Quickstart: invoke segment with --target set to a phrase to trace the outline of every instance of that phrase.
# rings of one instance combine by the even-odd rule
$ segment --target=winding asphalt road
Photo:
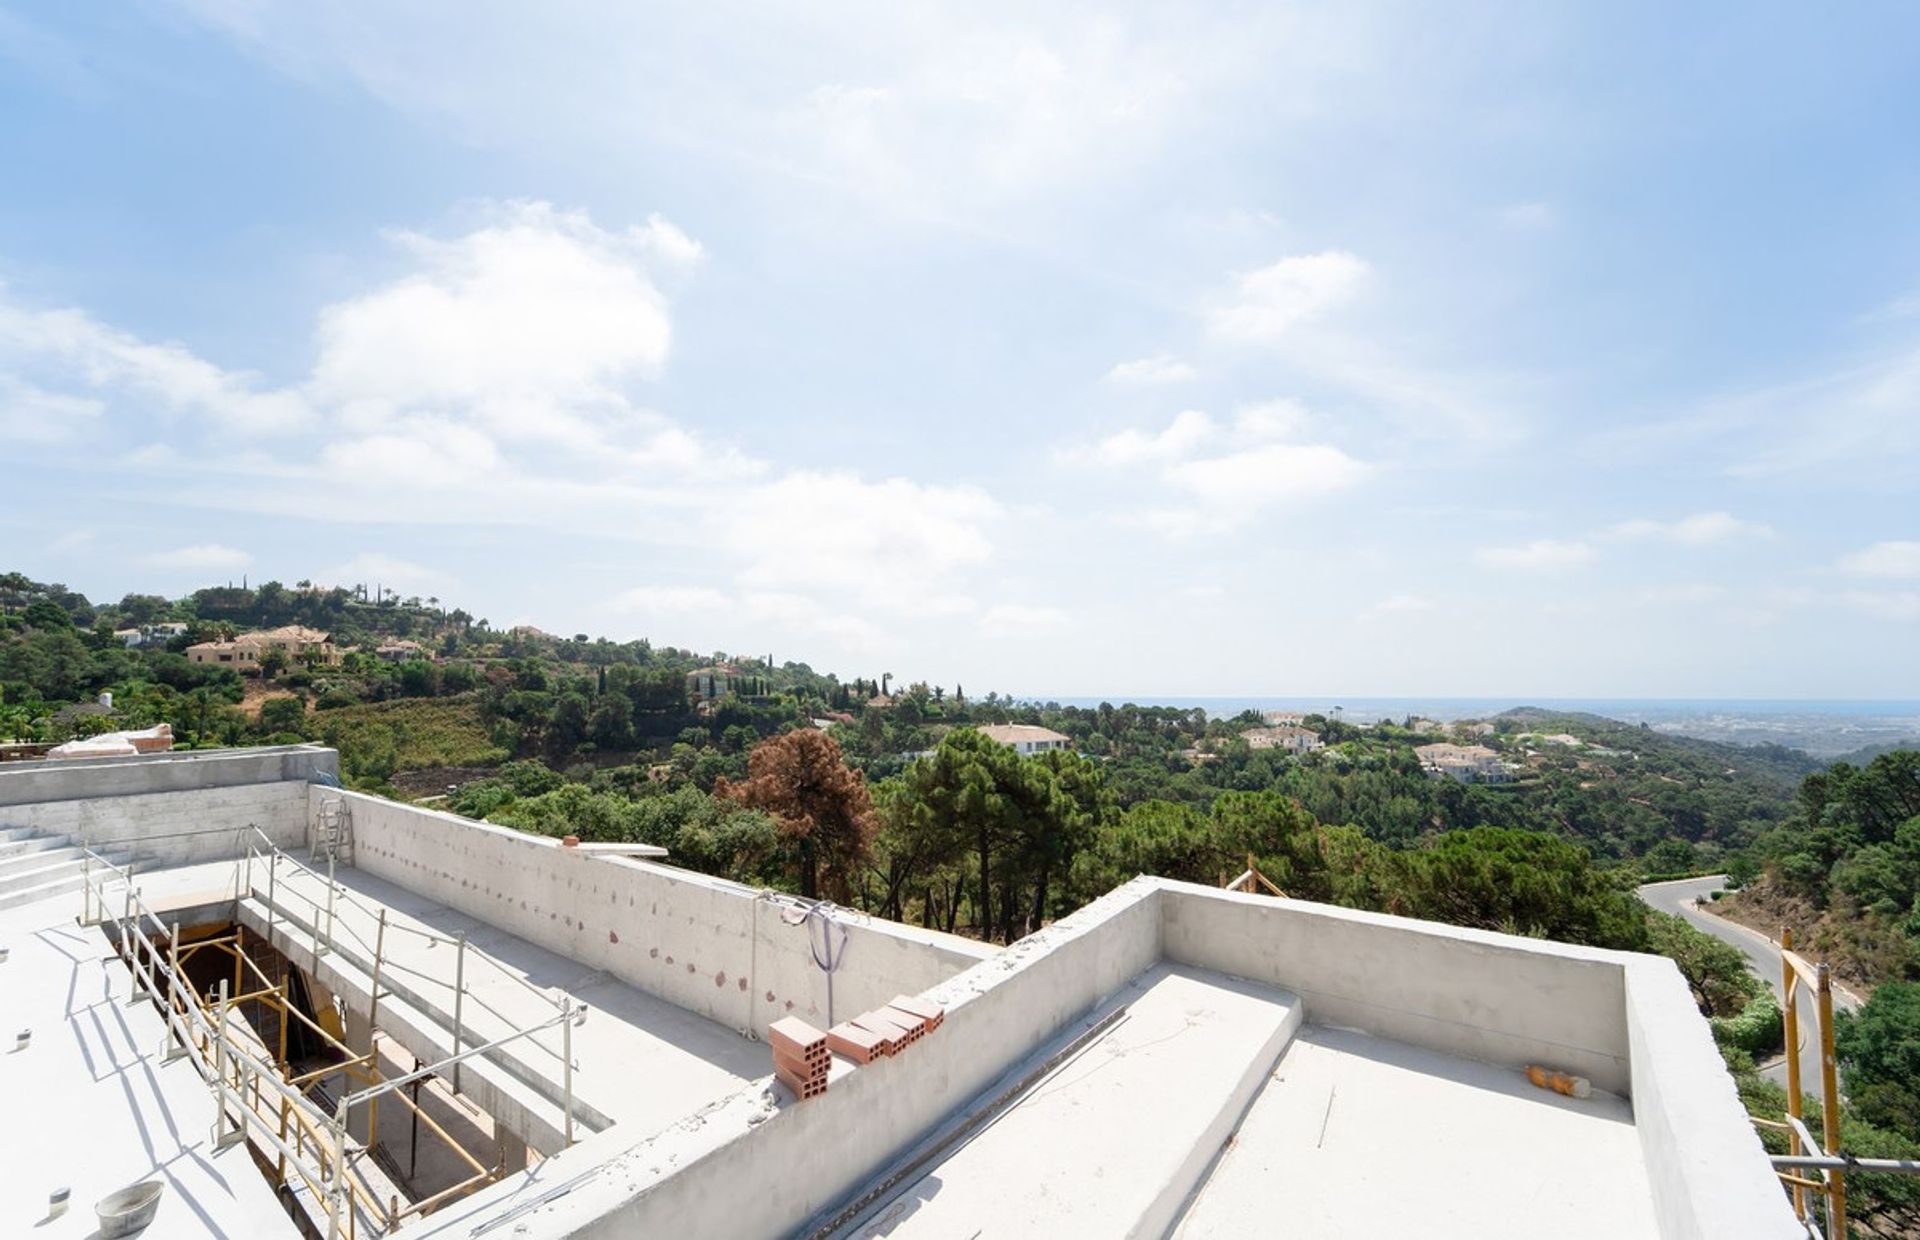
[[[1702,904],[1712,893],[1725,887],[1725,875],[1643,885],[1635,893],[1654,909],[1682,917],[1695,927],[1741,950],[1756,974],[1766,981],[1783,1005],[1782,980],[1783,961],[1778,943],[1761,933],[1706,911]],[[1821,1087],[1819,1045],[1814,1033],[1815,996],[1806,985],[1799,985],[1801,1090],[1818,1095]],[[1854,1010],[1861,1000],[1836,984],[1833,989],[1835,1010]],[[1784,1086],[1787,1078],[1785,1056],[1761,1068],[1764,1076]]]

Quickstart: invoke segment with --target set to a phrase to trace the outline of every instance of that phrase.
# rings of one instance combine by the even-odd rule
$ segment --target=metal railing
[[[1787,1111],[1782,1121],[1754,1118],[1756,1126],[1787,1133],[1788,1154],[1770,1156],[1772,1165],[1790,1193],[1796,1217],[1814,1235],[1814,1222],[1809,1195],[1823,1197],[1827,1240],[1844,1240],[1848,1236],[1846,1175],[1850,1171],[1920,1174],[1920,1160],[1857,1158],[1841,1148],[1841,1104],[1834,1037],[1833,984],[1828,965],[1812,963],[1793,951],[1793,935],[1787,928],[1781,938],[1784,1041],[1786,1045]],[[1803,1120],[1799,995],[1802,982],[1814,996],[1813,1028],[1820,1048],[1822,1134],[1817,1139]],[[1817,1172],[1819,1178],[1811,1178],[1801,1172]]]
[[[351,1166],[345,1109],[338,1109],[331,1118],[320,1115],[311,1100],[261,1056],[255,1056],[228,1033],[228,1015],[236,1000],[224,976],[218,984],[216,1013],[211,1018],[179,964],[179,926],[164,922],[142,901],[131,872],[85,850],[82,925],[105,922],[113,883],[122,884],[122,911],[115,920],[121,954],[133,978],[132,1000],[150,1000],[160,1005],[168,1034],[163,1052],[170,1059],[186,1053],[213,1091],[216,1102],[213,1135],[216,1147],[253,1139],[278,1157],[282,1175],[296,1174],[322,1203],[327,1216],[329,1240],[357,1236],[360,1205],[377,1217],[383,1212],[367,1182]],[[167,939],[166,955],[148,934],[147,927]],[[262,1113],[269,1109],[278,1115],[278,1124],[268,1126]]]
[[[244,870],[236,875],[236,896],[263,897],[268,917],[268,939],[272,941],[282,893],[290,894],[311,908],[311,949],[316,961],[350,938],[370,963],[372,983],[370,1024],[375,1024],[380,1000],[396,993],[381,994],[380,980],[387,973],[401,973],[444,992],[453,1044],[447,1062],[452,1065],[454,1088],[460,1089],[460,1066],[468,1057],[461,1050],[469,1041],[467,1006],[483,1011],[558,1063],[563,1077],[563,1131],[568,1146],[576,1139],[571,1079],[578,1066],[573,1057],[571,1031],[585,1011],[569,994],[554,995],[469,942],[468,934],[443,935],[391,920],[385,907],[374,908],[357,898],[337,880],[333,858],[329,856],[326,874],[286,853],[265,833],[253,826],[243,861]],[[384,938],[389,931],[414,936],[433,947],[452,946],[455,954],[452,981],[403,965],[389,956]],[[526,1026],[475,991],[475,972],[510,982],[553,1009],[557,1015]],[[283,868],[293,877],[325,885],[325,901],[279,879]],[[371,943],[340,911],[351,908],[375,924]],[[536,1035],[557,1024],[561,1028],[560,1046],[550,1046]],[[263,892],[255,883],[255,864],[265,861],[267,886]],[[493,1044],[514,1041],[513,1035]]]
[[[404,1218],[427,1211],[499,1177],[502,1167],[483,1168],[402,1091],[408,1085],[450,1072],[457,1093],[460,1066],[526,1040],[561,1061],[564,1140],[574,1143],[572,1028],[585,1013],[569,994],[556,998],[468,943],[465,933],[449,938],[396,923],[352,897],[329,873],[324,903],[289,885],[286,889],[312,905],[315,961],[335,946],[340,930],[371,951],[370,1038],[381,1036],[376,1024],[383,972],[396,969],[443,986],[449,984],[386,958],[384,940],[389,928],[455,946],[451,1055],[391,1079],[382,1079],[373,1050],[359,1057],[286,1001],[285,981],[276,986],[236,944],[235,981],[221,978],[210,1011],[182,969],[179,926],[165,922],[142,900],[133,872],[84,847],[81,925],[115,922],[122,956],[133,978],[133,1000],[149,999],[162,1007],[169,1037],[162,1052],[170,1058],[189,1054],[216,1097],[215,1144],[255,1139],[276,1161],[282,1184],[297,1175],[320,1202],[327,1217],[327,1240],[355,1239],[361,1212],[392,1230]],[[356,1107],[367,1107],[369,1144],[377,1139],[377,1102],[389,1094],[397,1096],[474,1167],[477,1174],[402,1208],[397,1197],[382,1205],[372,1184],[352,1163],[361,1148],[349,1139],[348,1121]],[[283,1022],[291,1014],[350,1058],[295,1078],[286,1070],[284,1042],[277,1063],[229,1033],[228,1013],[238,1005],[279,996]],[[253,884],[253,865],[264,858],[267,874],[268,945],[273,945],[280,870],[288,866],[319,880],[320,874],[286,854],[255,826],[245,856],[237,864],[235,899],[263,894]],[[469,960],[507,976],[555,1009],[553,1016],[522,1026],[470,991]],[[341,1096],[329,1116],[300,1088],[342,1072],[366,1084]],[[463,1048],[468,1036],[462,1009],[469,1002],[497,1017],[510,1032]],[[342,903],[376,918],[379,927],[372,945],[337,913]],[[562,1045],[555,1051],[536,1036],[558,1026]],[[261,988],[243,992],[244,968],[259,977]],[[149,927],[167,942],[164,951],[147,932]],[[120,913],[109,913],[116,894]]]

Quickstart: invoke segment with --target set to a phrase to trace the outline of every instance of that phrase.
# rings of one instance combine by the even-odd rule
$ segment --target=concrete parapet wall
[[[534,1235],[614,1237],[640,1233],[766,1237],[793,1234],[845,1201],[1132,977],[1163,959],[1237,975],[1301,995],[1309,1024],[1347,1026],[1397,1041],[1501,1065],[1541,1062],[1568,1067],[1631,1099],[1660,1237],[1670,1240],[1731,1236],[1784,1240],[1799,1233],[1692,1000],[1673,963],[1660,958],[1590,949],[1142,877],[927,992],[948,1006],[944,1026],[894,1058],[836,1070],[826,1095],[799,1104],[766,1080],[667,1130],[636,1141],[615,1127],[558,1156],[544,1172],[572,1189],[519,1219]],[[488,1208],[524,1198],[527,1185],[511,1179],[429,1221],[422,1234],[463,1235]]]
[[[1663,1240],[1704,1240],[1735,1236],[1757,1240],[1787,1240],[1807,1234],[1794,1220],[1778,1179],[1770,1173],[1760,1142],[1678,967],[1664,957],[1636,956],[1626,966],[1627,1025],[1632,1067],[1634,1119]]]
[[[307,784],[302,781],[215,786],[205,789],[12,804],[0,808],[0,825],[30,826],[45,832],[73,837],[75,841],[101,852],[130,851],[141,870],[229,859],[244,854],[249,826],[257,826],[283,848],[297,848],[306,839]]]
[[[315,787],[310,797],[313,813],[327,797],[343,797],[351,809],[355,866],[753,1037],[779,1017],[793,1014],[820,1025],[828,1024],[829,976],[816,966],[809,936],[818,944],[828,927],[801,919],[805,911],[789,899],[671,866],[579,853],[554,840],[362,794]],[[831,930],[838,965],[830,981],[835,1020],[883,1004],[896,994],[921,992],[992,953],[994,949],[837,909],[834,921],[847,932],[844,948]]]
[[[17,821],[16,807],[72,800],[87,800],[215,789],[245,785],[309,781],[317,777],[337,780],[338,756],[333,750],[311,744],[217,750],[183,751],[125,757],[56,759],[0,765],[0,824]]]
[[[1584,1075],[1598,1088],[1626,1096],[1631,1087],[1622,954],[1293,900],[1282,900],[1163,880],[1167,958],[1281,987],[1304,998],[1310,1023],[1343,1027],[1489,1063],[1518,1067],[1538,1063]]]
[[[625,1149],[578,1188],[522,1220],[534,1235],[611,1237],[645,1234],[769,1238],[793,1234],[804,1222],[841,1203],[970,1100],[988,1088],[1160,956],[1159,894],[1152,880],[1137,880],[926,992],[948,1008],[942,1027],[895,1057],[836,1073],[826,1094],[797,1104],[769,1078],[697,1118]],[[611,1149],[621,1135],[617,1127],[547,1163],[546,1175],[557,1182]],[[446,1234],[465,1234],[458,1208],[445,1219]],[[507,1201],[517,1187],[510,1181],[493,1189]]]

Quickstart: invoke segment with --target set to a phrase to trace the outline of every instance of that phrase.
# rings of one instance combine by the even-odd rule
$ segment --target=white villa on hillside
[[[1322,748],[1323,744],[1319,737],[1310,730],[1296,726],[1253,727],[1242,732],[1241,736],[1253,750],[1280,748],[1296,757]]]
[[[1463,783],[1506,783],[1513,779],[1513,771],[1502,762],[1497,752],[1485,746],[1437,743],[1417,747],[1414,752],[1419,756],[1423,769],[1430,778],[1451,778]]]
[[[1023,756],[1057,750],[1066,750],[1072,747],[1071,738],[1045,727],[1019,724],[982,725],[978,731],[990,739],[1012,747]]]

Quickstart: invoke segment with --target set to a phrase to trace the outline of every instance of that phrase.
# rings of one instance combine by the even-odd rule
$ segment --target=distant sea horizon
[[[1021,694],[1015,700],[1094,708],[1103,703],[1207,709],[1210,714],[1233,715],[1245,710],[1295,710],[1323,714],[1339,706],[1349,715],[1365,711],[1376,712],[1372,717],[1404,718],[1408,714],[1444,720],[1481,717],[1523,707],[1606,714],[1608,708],[1639,713],[1676,712],[1692,714],[1722,711],[1775,714],[1829,714],[1875,716],[1920,716],[1920,699],[1680,698],[1598,698],[1507,695],[1493,696],[1397,696],[1387,697],[1267,694],[1259,695],[1168,695],[1146,694],[1100,696]]]
[[[1088,708],[1104,703],[1205,710],[1211,718],[1228,718],[1246,711],[1294,710],[1331,716],[1336,710],[1347,722],[1364,723],[1415,716],[1443,721],[1486,718],[1520,707],[1593,714],[1631,724],[1644,723],[1662,732],[1741,744],[1780,744],[1800,749],[1816,757],[1829,758],[1878,745],[1920,741],[1920,699],[1573,698],[1508,696],[1472,697],[1422,696],[1392,697],[1345,697],[1279,694],[1235,696],[1120,695],[1107,697],[1020,695],[1016,701]]]

